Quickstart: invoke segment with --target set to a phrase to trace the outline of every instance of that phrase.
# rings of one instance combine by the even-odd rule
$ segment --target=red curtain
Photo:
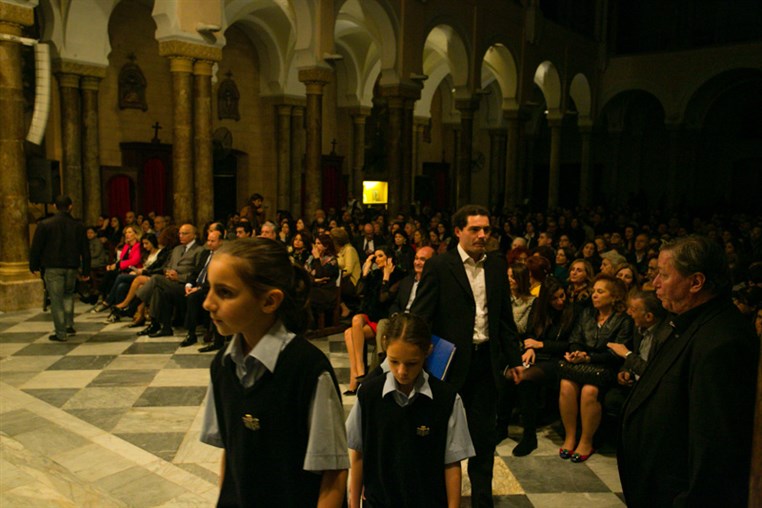
[[[151,158],[145,162],[143,170],[143,194],[144,198],[143,203],[143,212],[147,214],[152,211],[160,215],[165,215],[165,209],[166,184],[164,163],[157,158]]]
[[[123,218],[127,211],[132,210],[131,201],[131,182],[128,176],[121,174],[113,177],[108,181],[107,186],[108,201],[109,215]]]

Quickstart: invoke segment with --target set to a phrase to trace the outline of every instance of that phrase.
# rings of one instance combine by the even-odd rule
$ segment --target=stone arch
[[[43,24],[44,28],[43,39],[51,42],[60,58],[70,61],[106,67],[108,63],[108,58],[111,48],[108,31],[109,19],[119,0],[108,0],[104,1],[86,0],[75,2],[58,3],[51,0],[43,0],[40,4],[44,18],[49,22]],[[89,30],[81,30],[84,25],[92,28]],[[95,27],[101,28],[95,31]]]
[[[750,82],[759,82],[762,88],[762,69],[738,68],[719,73],[713,76],[694,90],[685,106],[682,116],[686,125],[697,128],[703,125],[706,116],[717,99],[731,90]]]
[[[488,48],[484,56],[482,64],[481,78],[482,88],[486,87],[485,81],[493,79],[497,82],[502,99],[502,110],[518,109],[517,97],[518,87],[518,73],[515,59],[509,49],[504,45],[500,43],[496,43]]]
[[[548,112],[560,112],[562,101],[562,90],[560,76],[554,64],[549,61],[543,61],[537,68],[534,75],[534,82],[539,87],[543,94]]]
[[[382,75],[382,81],[398,81],[398,74],[395,69],[396,61],[398,24],[391,14],[380,4],[374,0],[346,0],[338,11],[334,31],[336,50],[345,58],[336,64],[338,93],[338,101],[340,106],[362,105],[368,107],[372,106],[373,89],[378,77]]]
[[[578,119],[590,119],[592,116],[592,99],[591,88],[587,78],[584,74],[580,73],[575,75],[571,82],[569,89],[569,97],[573,100],[578,115]]]
[[[447,88],[456,96],[469,96],[467,89],[469,81],[468,71],[470,67],[466,46],[461,36],[451,25],[437,25],[429,31],[425,41],[423,52],[423,73],[429,77],[424,83],[421,93],[421,98],[416,102],[415,116],[429,117],[431,104],[434,95],[445,77],[449,76],[451,87]]]

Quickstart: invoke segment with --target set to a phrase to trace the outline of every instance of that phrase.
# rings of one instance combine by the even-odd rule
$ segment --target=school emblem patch
[[[416,434],[421,437],[424,437],[430,434],[430,428],[424,425],[423,425],[416,427]]]
[[[256,418],[249,414],[245,414],[242,418],[243,423],[245,427],[252,431],[256,431],[260,429],[260,422],[258,418]]]

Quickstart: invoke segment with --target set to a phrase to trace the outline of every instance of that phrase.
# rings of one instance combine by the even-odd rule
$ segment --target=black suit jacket
[[[364,235],[360,235],[353,240],[353,245],[357,251],[361,264],[364,263],[368,256],[364,249],[365,238]],[[374,234],[373,241],[373,245],[375,251],[380,247],[386,245],[384,239]]]
[[[629,507],[694,506],[742,507],[747,505],[759,342],[750,325],[728,299],[718,297],[690,311],[692,320],[683,330],[677,329],[648,363],[643,375],[633,388],[622,411],[618,462],[624,494]],[[678,324],[687,314],[676,318]]]
[[[458,248],[436,256],[426,262],[411,311],[427,320],[433,333],[454,343],[457,348],[446,380],[459,391],[465,382],[471,360],[474,324],[476,311],[475,301]],[[510,292],[505,261],[498,255],[488,255],[484,265],[485,275],[491,360],[496,383],[505,367],[521,365],[518,349],[517,334],[510,302]]]
[[[411,273],[405,277],[400,281],[397,294],[389,310],[389,317],[397,313],[404,312],[415,282],[415,274]],[[417,298],[417,291],[416,296]]]
[[[640,357],[639,353],[640,349],[640,345],[643,339],[643,333],[639,331],[635,332],[633,340],[633,353],[626,358],[622,367],[620,370],[626,370],[636,374],[641,377],[648,363],[658,352],[673,330],[671,326],[669,317],[666,317],[655,325],[653,332],[653,338],[647,361]]]

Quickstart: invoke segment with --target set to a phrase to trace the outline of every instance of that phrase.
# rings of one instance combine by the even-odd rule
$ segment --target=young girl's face
[[[422,371],[426,354],[419,347],[404,340],[394,340],[389,342],[386,351],[388,363],[391,371],[397,383],[400,390],[407,394],[411,391],[416,380]]]
[[[203,307],[210,312],[210,316],[221,335],[229,335],[240,332],[244,333],[264,317],[261,310],[262,298],[257,297],[241,279],[235,270],[236,264],[240,262],[227,254],[216,254],[208,266],[208,277],[210,285],[210,289],[204,302]]]

